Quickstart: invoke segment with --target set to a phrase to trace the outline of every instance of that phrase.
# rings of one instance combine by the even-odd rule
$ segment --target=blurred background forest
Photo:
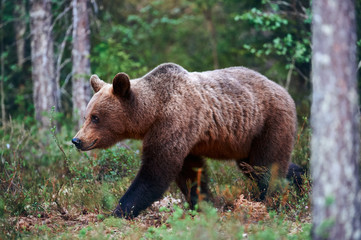
[[[311,69],[310,56],[311,52],[310,39],[311,35],[310,28],[311,18],[309,0],[273,1],[266,0],[260,1],[214,0],[206,1],[198,0],[194,1],[182,0],[135,1],[131,0],[99,1],[92,0],[87,2],[90,30],[90,53],[91,73],[97,74],[103,79],[109,82],[116,73],[124,71],[132,78],[139,77],[159,64],[165,62],[174,62],[181,65],[190,71],[200,71],[233,66],[243,66],[255,69],[288,89],[295,100],[301,117],[309,115],[311,83],[310,79]],[[1,6],[0,45],[1,49],[1,99],[2,121],[8,121],[10,117],[30,125],[37,124],[34,118],[34,110],[31,51],[30,0],[1,1]],[[72,30],[73,16],[70,0],[55,1],[51,2],[51,35],[53,42],[53,71],[55,75],[48,78],[56,78],[57,89],[60,100],[57,118],[65,120],[71,119],[73,105],[72,96],[72,68],[73,64],[72,53]],[[361,1],[356,1],[357,12],[361,12]],[[357,23],[361,22],[361,17],[359,13]],[[361,36],[360,26],[357,31]]]
[[[89,153],[79,153],[71,145],[70,141],[82,123],[82,112],[91,94],[88,81],[91,73],[110,83],[117,72],[125,72],[132,78],[140,77],[161,63],[172,62],[179,64],[189,71],[202,71],[233,66],[244,66],[258,71],[287,89],[296,102],[299,121],[299,128],[292,160],[308,170],[310,158],[310,135],[309,120],[311,101],[311,17],[310,0],[273,0],[251,1],[227,0],[43,0],[0,0],[0,167],[0,237],[19,237],[35,233],[41,238],[46,234],[56,234],[70,224],[80,226],[61,234],[72,239],[96,234],[101,240],[105,235],[134,239],[167,236],[167,227],[185,234],[190,238],[199,239],[197,224],[204,226],[201,233],[207,233],[203,239],[242,238],[243,231],[253,232],[256,239],[286,239],[292,231],[296,239],[308,239],[310,230],[310,182],[307,178],[302,193],[286,188],[266,201],[266,208],[273,209],[269,213],[259,206],[247,201],[243,196],[250,201],[253,183],[242,176],[235,165],[210,162],[209,169],[212,192],[220,196],[216,205],[221,211],[207,210],[196,218],[187,218],[179,207],[165,212],[156,218],[149,215],[144,224],[104,218],[105,213],[112,210],[135,176],[140,164],[140,142],[126,141],[107,150],[96,150]],[[358,85],[361,90],[361,26],[358,26]],[[357,23],[361,24],[361,0],[355,0]],[[174,186],[170,190],[171,196],[182,198]],[[264,225],[252,223],[265,219],[272,220]],[[244,211],[237,207],[240,202],[249,206]],[[250,209],[256,209],[261,215],[252,215]],[[90,222],[99,224],[90,228]],[[94,216],[84,220],[83,216]]]

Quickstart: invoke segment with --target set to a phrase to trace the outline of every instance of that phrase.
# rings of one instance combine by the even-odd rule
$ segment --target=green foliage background
[[[270,0],[254,1],[221,0],[205,1],[173,0],[169,1],[161,0],[152,1],[116,0],[113,1],[90,1],[89,8],[91,27],[91,58],[92,73],[98,74],[103,80],[110,81],[117,72],[125,72],[133,78],[139,77],[159,64],[165,62],[176,62],[190,71],[200,71],[213,69],[212,47],[210,41],[212,36],[207,24],[205,12],[210,10],[214,27],[217,54],[220,68],[241,65],[257,70],[285,87],[290,78],[289,89],[296,102],[302,115],[308,114],[309,105],[311,62],[311,36],[310,27],[311,21],[310,0],[274,1]],[[1,58],[4,64],[3,78],[5,90],[5,103],[7,116],[33,124],[33,113],[30,50],[29,13],[29,0],[20,0],[26,4],[26,13],[22,20],[27,23],[25,53],[26,63],[21,69],[16,65],[16,43],[14,25],[17,19],[13,12],[19,6],[11,1],[2,1],[0,37],[1,41]],[[70,0],[53,1],[53,36],[55,43],[55,58],[59,52],[62,41],[67,42],[63,59],[65,64],[61,71],[62,102],[61,117],[69,120],[72,106],[71,99],[71,82],[68,77],[71,72],[71,35],[64,39],[66,30],[71,23],[71,9],[69,9]],[[361,22],[361,0],[356,0],[357,23]],[[358,43],[359,49],[361,44],[360,36],[361,30],[358,26]]]

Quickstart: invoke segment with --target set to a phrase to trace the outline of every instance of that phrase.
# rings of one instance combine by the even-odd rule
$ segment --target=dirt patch
[[[234,201],[234,214],[250,222],[255,222],[269,219],[269,214],[266,207],[263,203],[259,202],[255,202],[245,199],[243,194],[241,194],[238,199]]]

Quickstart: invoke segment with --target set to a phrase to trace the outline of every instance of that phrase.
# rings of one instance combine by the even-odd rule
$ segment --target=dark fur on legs
[[[202,157],[192,155],[188,155],[185,159],[182,169],[176,179],[176,183],[184,195],[192,210],[197,203],[199,199],[208,200],[210,199],[210,193],[208,187],[207,180],[208,182],[208,177],[206,171],[205,162]],[[201,175],[201,180],[199,187],[197,181],[198,175],[198,169],[202,169],[200,173]],[[200,191],[198,193],[197,188],[200,187]]]
[[[299,189],[301,188],[303,183],[303,179],[302,177],[305,173],[305,171],[299,166],[293,163],[290,163],[288,170],[288,172],[286,178],[292,183]]]
[[[125,194],[120,200],[118,205],[114,211],[113,210],[113,215],[117,217],[123,217],[129,219],[131,219],[139,215],[140,212],[148,207],[155,201],[159,200],[167,189],[169,187],[170,183],[156,178],[154,175],[150,175],[145,172],[142,168],[133,182],[130,187]]]
[[[265,199],[267,192],[268,188],[269,176],[269,169],[265,167],[252,166],[247,163],[250,160],[246,159],[237,160],[238,166],[245,176],[256,182],[259,189],[260,195],[258,200],[262,201]]]
[[[260,192],[259,200],[262,201],[265,199],[267,193],[270,176],[270,173],[268,169],[269,168],[263,167],[252,166],[246,163],[249,159],[242,159],[238,161],[238,166],[247,177],[255,181],[256,181],[258,187]],[[305,173],[305,171],[299,166],[293,163],[289,163],[288,171],[286,177],[289,181],[297,187],[297,189],[301,189],[302,187],[303,179],[302,177]]]

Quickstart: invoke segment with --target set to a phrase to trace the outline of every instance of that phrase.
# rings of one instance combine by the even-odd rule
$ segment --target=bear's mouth
[[[88,146],[84,148],[82,148],[82,151],[87,151],[93,149],[95,144],[96,144],[96,143],[98,139],[95,140]]]

